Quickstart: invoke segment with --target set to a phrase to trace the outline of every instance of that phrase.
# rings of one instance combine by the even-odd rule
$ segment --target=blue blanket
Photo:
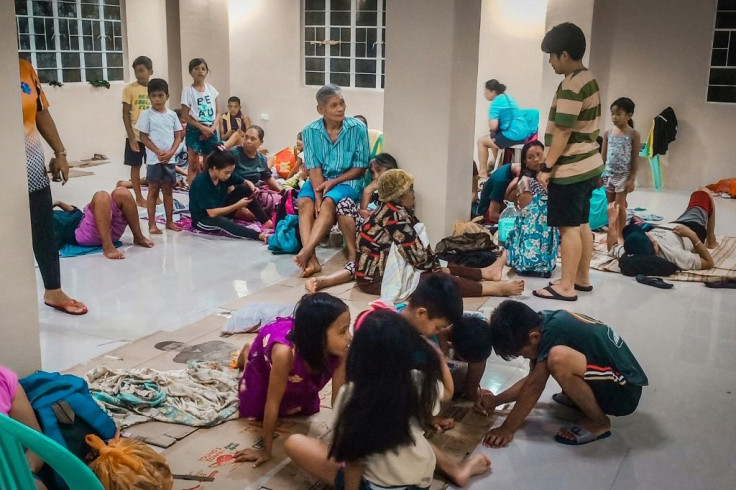
[[[79,256],[93,254],[102,253],[103,249],[101,246],[90,247],[78,245],[67,244],[62,247],[59,251],[59,256],[62,258],[74,257]],[[120,241],[116,241],[113,245],[117,248],[121,247],[123,243]]]

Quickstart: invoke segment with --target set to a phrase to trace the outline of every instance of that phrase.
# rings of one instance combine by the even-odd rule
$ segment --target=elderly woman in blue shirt
[[[302,272],[302,277],[308,277],[322,269],[316,257],[314,250],[335,223],[337,203],[346,198],[358,201],[364,184],[363,176],[368,167],[369,147],[366,125],[354,118],[345,116],[346,107],[340,87],[333,85],[324,85],[316,94],[318,112],[322,117],[305,127],[302,132],[304,149],[303,160],[309,176],[298,195],[299,229],[303,248],[293,259]],[[338,224],[347,242],[349,260],[354,259],[355,253],[355,223],[350,216],[339,216]]]

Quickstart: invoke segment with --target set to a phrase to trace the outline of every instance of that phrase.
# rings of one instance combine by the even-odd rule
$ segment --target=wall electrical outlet
[[[269,121],[270,119],[270,115],[266,113],[262,113],[260,116],[261,120],[265,121]]]

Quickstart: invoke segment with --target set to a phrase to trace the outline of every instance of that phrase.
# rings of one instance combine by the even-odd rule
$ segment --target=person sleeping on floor
[[[715,249],[718,245],[715,235],[715,204],[709,192],[704,188],[700,188],[691,194],[686,210],[675,220],[665,225],[659,225],[647,232],[637,225],[632,223],[625,226],[619,236],[617,222],[619,209],[617,204],[613,203],[608,206],[609,222],[607,240],[607,245],[610,255],[620,259],[625,255],[644,256],[655,256],[665,259],[681,270],[705,270],[714,267],[714,261],[708,249]]]
[[[97,191],[82,212],[76,207],[61,201],[56,201],[52,204],[61,210],[54,210],[54,232],[59,249],[66,245],[78,245],[86,247],[102,247],[105,257],[112,259],[125,259],[124,253],[114,246],[129,225],[131,228],[134,244],[147,248],[154,247],[154,242],[145,237],[142,233],[136,204],[130,192],[125,187],[118,187],[111,193],[104,191]]]

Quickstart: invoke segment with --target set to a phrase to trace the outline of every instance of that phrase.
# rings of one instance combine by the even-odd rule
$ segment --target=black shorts
[[[124,160],[124,164],[129,166],[138,167],[145,163],[146,163],[146,156],[145,145],[139,141],[139,152],[134,152],[130,147],[128,137],[125,141]]]
[[[597,188],[600,181],[600,177],[596,176],[592,178],[584,181],[566,185],[550,182],[548,186],[548,226],[555,227],[574,227],[589,223],[590,205],[590,201],[593,191]]]
[[[585,380],[591,388],[598,403],[603,412],[608,415],[619,416],[624,416],[633,413],[637,407],[641,396],[642,390],[642,386],[627,385],[620,385],[608,380]]]

